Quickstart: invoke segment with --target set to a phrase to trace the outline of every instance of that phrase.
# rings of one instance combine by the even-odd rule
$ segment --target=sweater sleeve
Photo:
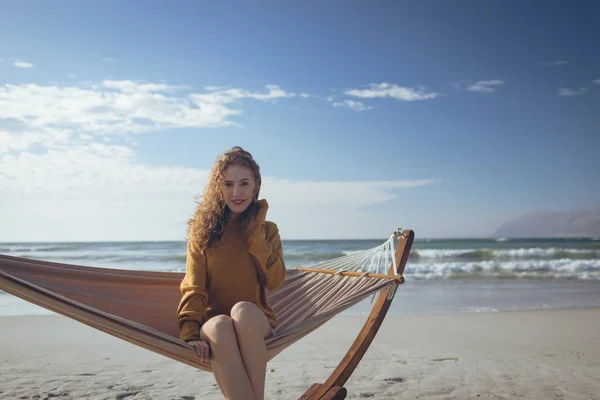
[[[202,251],[194,244],[189,242],[187,248],[186,273],[180,285],[182,295],[177,312],[177,319],[180,339],[184,341],[200,340],[200,329],[202,324],[206,322],[208,294],[206,288],[206,281],[207,271],[206,258]]]
[[[262,284],[269,290],[274,290],[280,287],[284,282],[286,275],[286,269],[283,256],[282,246],[277,225],[267,220],[260,228],[256,230],[250,241],[249,252],[254,256]]]

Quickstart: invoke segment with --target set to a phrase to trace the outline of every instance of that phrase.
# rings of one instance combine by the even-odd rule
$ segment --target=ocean
[[[399,288],[389,313],[401,315],[439,314],[469,312],[491,312],[551,308],[600,307],[600,238],[569,238],[559,239],[416,239],[405,271],[406,283]],[[87,266],[154,271],[185,271],[186,245],[184,241],[165,242],[0,243],[0,254]],[[378,246],[386,240],[283,240],[284,256],[288,268],[307,266]],[[51,312],[0,291],[0,315],[46,314]],[[370,305],[368,300],[350,309],[346,314],[368,314]]]

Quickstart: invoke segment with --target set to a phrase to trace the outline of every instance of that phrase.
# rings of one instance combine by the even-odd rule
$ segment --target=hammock
[[[157,353],[205,371],[211,371],[210,359],[201,363],[192,346],[180,340],[175,315],[181,295],[179,286],[185,273],[139,271],[81,266],[0,255],[0,289],[30,302]],[[413,231],[398,230],[384,243],[374,248],[313,265],[309,268],[288,269],[285,282],[279,289],[269,292],[268,301],[280,322],[273,335],[265,340],[269,360],[286,348],[321,326],[336,315],[370,296],[381,293],[362,332],[340,365],[323,385],[315,384],[300,399],[344,398],[346,392],[343,386],[370,344],[385,315],[398,285],[404,282],[403,273],[414,237]]]

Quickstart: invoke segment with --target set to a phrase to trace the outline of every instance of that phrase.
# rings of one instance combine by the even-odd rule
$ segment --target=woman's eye
[[[233,186],[229,183],[225,183],[225,187],[230,187]]]

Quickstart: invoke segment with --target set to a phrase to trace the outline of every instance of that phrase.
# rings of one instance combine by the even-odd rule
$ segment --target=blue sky
[[[397,227],[414,229],[419,237],[487,237],[505,221],[528,211],[591,208],[600,204],[600,112],[600,28],[596,22],[600,7],[596,2],[523,1],[301,2],[220,3],[216,2],[53,2],[7,1],[0,16],[0,221],[0,241],[109,240],[179,240],[193,208],[192,197],[202,192],[208,170],[219,153],[238,144],[255,154],[265,179],[262,195],[271,203],[269,218],[279,224],[283,239],[330,238],[384,238]]]

